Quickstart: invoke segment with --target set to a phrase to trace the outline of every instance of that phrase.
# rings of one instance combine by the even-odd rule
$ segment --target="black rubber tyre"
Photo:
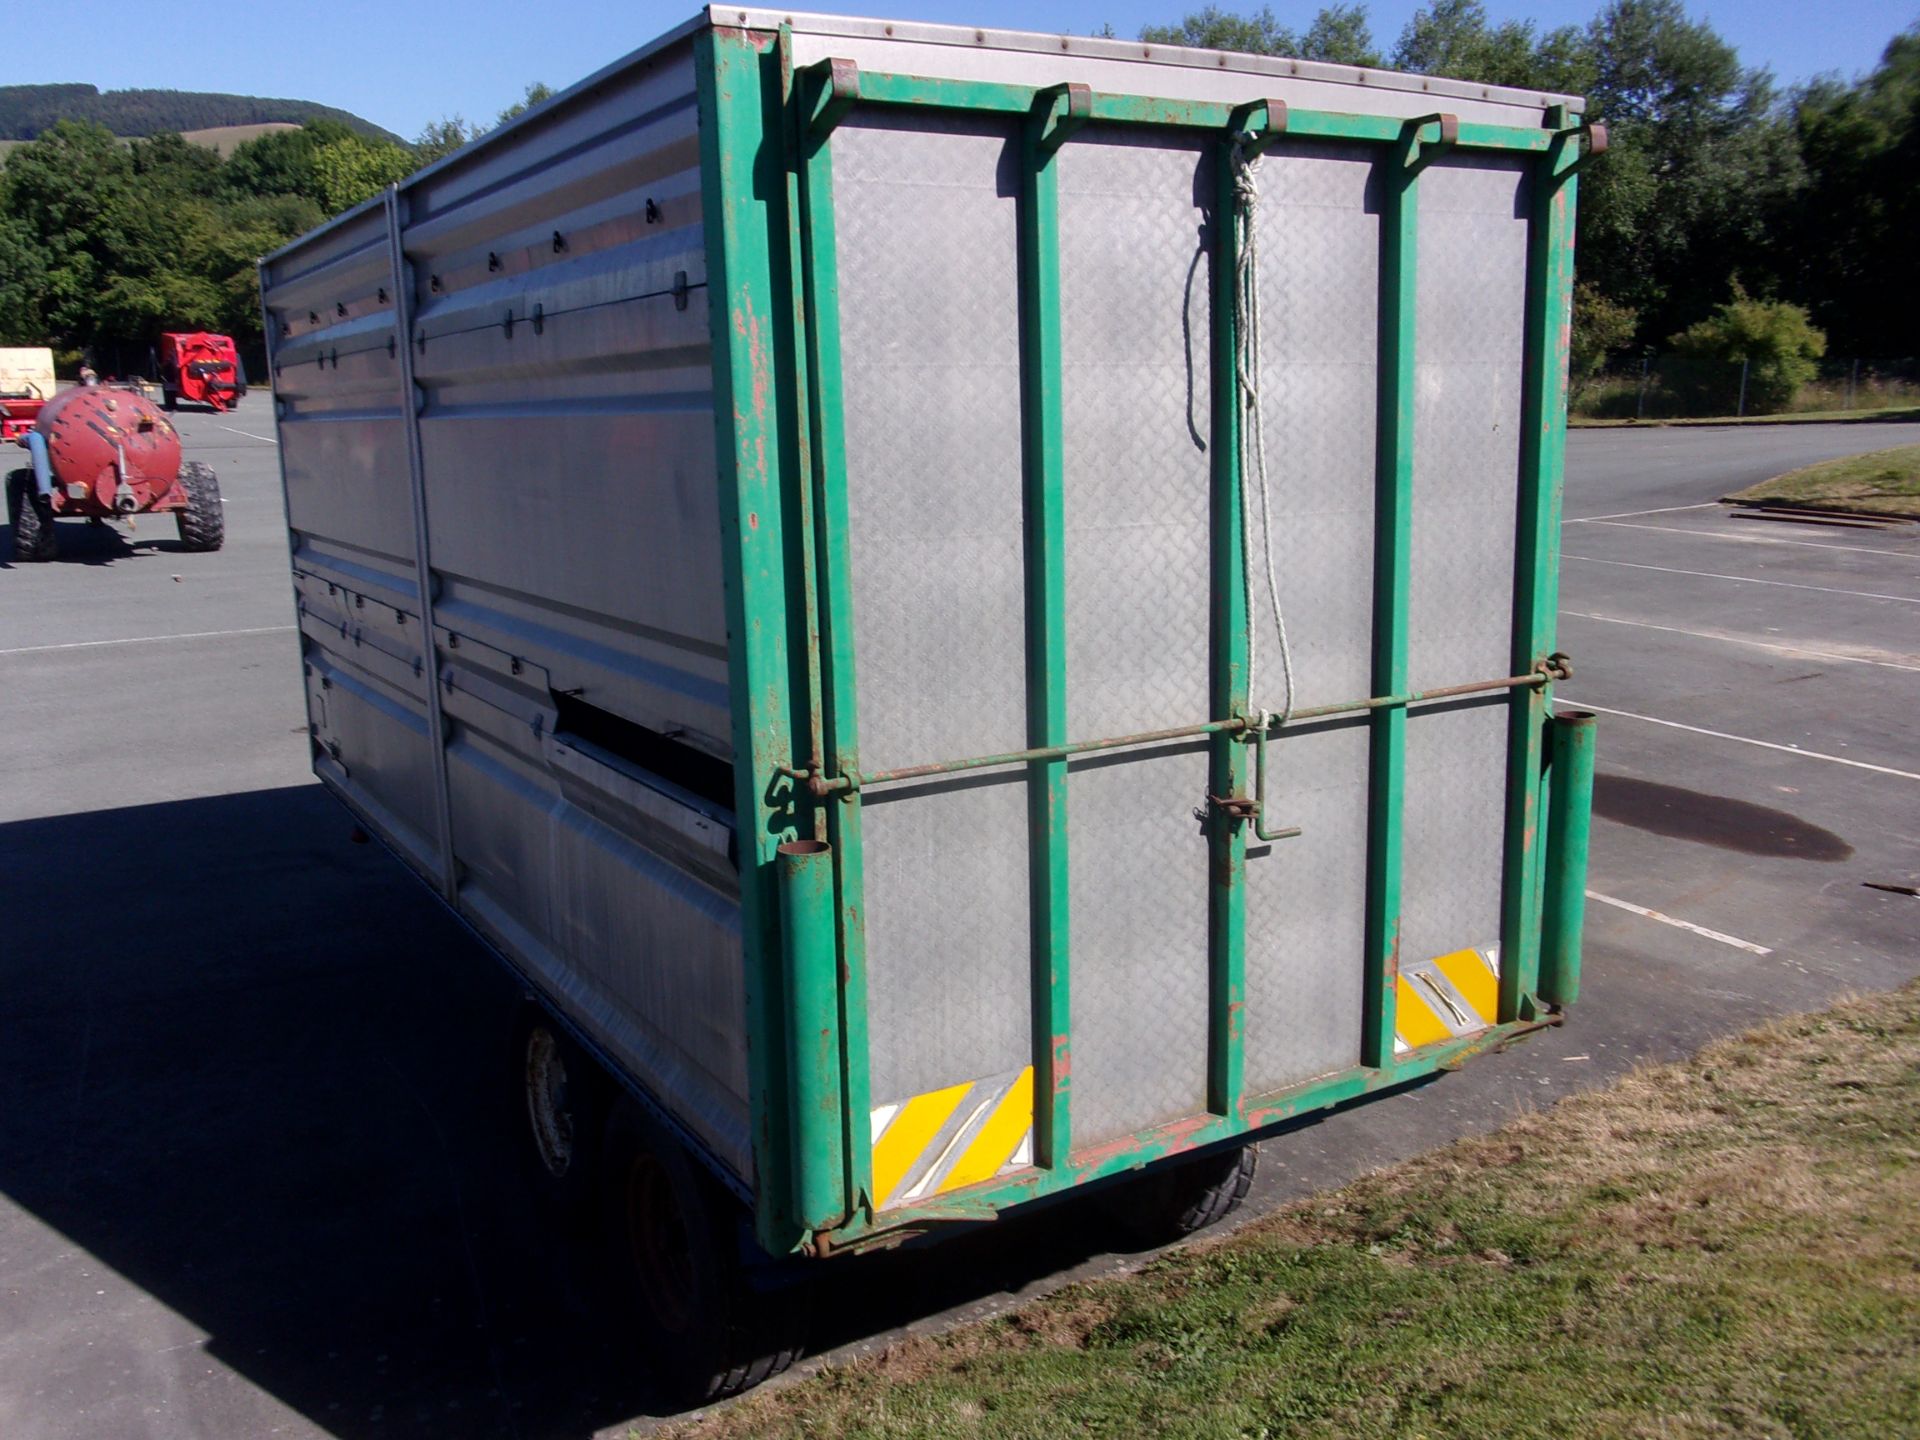
[[[756,1287],[744,1259],[752,1243],[745,1209],[658,1123],[624,1095],[612,1107],[603,1148],[602,1225],[618,1288],[618,1304],[646,1361],[671,1400],[688,1408],[744,1392],[787,1369],[802,1352],[806,1322],[805,1292],[799,1283]]]
[[[178,393],[170,388],[163,388],[163,408],[170,412],[177,412],[179,401]]]
[[[1248,1193],[1257,1168],[1258,1148],[1251,1144],[1176,1164],[1114,1187],[1105,1197],[1108,1213],[1125,1240],[1142,1249],[1171,1243],[1223,1220],[1241,1205]]]
[[[190,551],[216,551],[222,547],[224,539],[224,514],[217,477],[211,469],[203,464],[191,461],[183,463],[179,479],[186,495],[187,507],[176,513],[179,536],[184,548]]]
[[[610,1084],[598,1065],[558,1026],[541,1006],[528,998],[518,1013],[509,1054],[510,1099],[529,1183],[541,1207],[563,1228],[576,1232],[590,1228],[596,1217],[597,1166]]]
[[[12,471],[6,483],[7,513],[13,536],[12,553],[16,561],[35,563],[51,561],[58,556],[58,544],[52,511],[38,493],[31,468]]]

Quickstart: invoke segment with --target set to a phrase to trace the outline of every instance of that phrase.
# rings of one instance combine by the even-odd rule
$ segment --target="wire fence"
[[[1709,361],[1675,355],[1649,355],[1572,384],[1569,411],[1578,418],[1620,420],[1731,417],[1777,414],[1866,412],[1920,406],[1920,358],[1874,359],[1848,357],[1823,360],[1813,378],[1797,385],[1783,385],[1771,368],[1743,361]]]

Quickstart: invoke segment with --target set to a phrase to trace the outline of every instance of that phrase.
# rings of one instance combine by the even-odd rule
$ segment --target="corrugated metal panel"
[[[1025,742],[1025,632],[1017,279],[1011,125],[862,119],[836,133],[833,152],[843,357],[850,560],[862,768],[870,769],[1021,747]],[[1031,1056],[1026,779],[1017,772],[877,793],[862,802],[871,1089],[875,1105],[1025,1066]]]

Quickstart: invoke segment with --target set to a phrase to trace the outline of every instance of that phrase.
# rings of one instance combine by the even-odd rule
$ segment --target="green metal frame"
[[[1538,987],[1542,884],[1551,863],[1534,837],[1541,822],[1552,682],[1566,672],[1552,647],[1574,186],[1583,133],[1560,111],[1539,129],[1297,111],[1271,100],[1239,106],[862,72],[844,60],[793,71],[789,35],[714,27],[696,39],[726,555],[759,1239],[772,1251],[856,1249],[945,1222],[990,1219],[998,1210],[1412,1081],[1549,1023]],[[1266,1096],[1244,1094],[1245,862],[1249,840],[1277,837],[1260,812],[1268,729],[1247,713],[1248,606],[1239,556],[1240,422],[1235,360],[1230,140],[1258,148],[1299,139],[1377,146],[1383,175],[1373,695],[1295,715],[1367,713],[1371,737],[1365,1029],[1360,1067]],[[1020,125],[1019,270],[1028,615],[1028,750],[862,773],[859,765],[831,143],[834,127],[856,107],[997,113]],[[1066,731],[1062,380],[1057,156],[1085,124],[1169,127],[1218,139],[1213,290],[1211,717],[1171,731],[1073,738]],[[872,1196],[860,798],[867,786],[1000,764],[1029,770],[1035,1126],[1032,1169],[879,1215]],[[1512,674],[1414,693],[1407,690],[1419,172],[1434,154],[1467,149],[1526,158],[1532,179],[1525,418]],[[1072,754],[1205,735],[1212,792],[1207,1112],[1095,1147],[1072,1147],[1067,761]],[[1511,721],[1500,1022],[1486,1031],[1395,1056],[1400,844],[1407,708],[1432,699],[1507,689]],[[1557,940],[1555,988],[1577,987],[1577,947]],[[1560,840],[1584,857],[1584,807],[1567,804]]]

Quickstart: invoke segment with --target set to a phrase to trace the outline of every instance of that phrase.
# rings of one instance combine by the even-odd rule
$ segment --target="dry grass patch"
[[[1920,443],[1869,452],[1808,466],[1791,471],[1725,497],[1727,501],[1813,508],[1870,514],[1920,517]]]

